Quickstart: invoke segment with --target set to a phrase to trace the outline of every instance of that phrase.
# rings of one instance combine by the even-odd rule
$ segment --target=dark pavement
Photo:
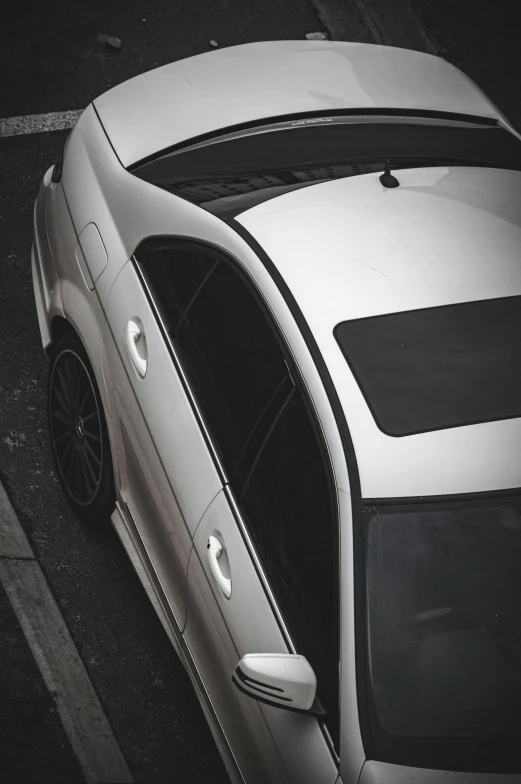
[[[95,532],[84,529],[66,506],[54,472],[48,440],[45,410],[46,361],[41,349],[30,274],[29,257],[33,204],[41,177],[62,145],[62,131],[0,139],[0,350],[0,476],[30,540],[86,666],[136,782],[145,784],[192,783],[221,784],[227,778],[193,690],[111,526]],[[222,46],[268,39],[304,39],[306,34],[324,29],[309,0],[146,0],[62,1],[15,3],[0,25],[0,118],[82,108],[94,97],[115,84],[158,65],[209,50],[212,38]],[[5,595],[0,592],[0,782],[74,783],[83,779],[60,722]],[[486,90],[517,127],[521,129],[521,109],[517,101],[521,59],[514,3],[489,3],[466,0],[412,0],[444,57],[461,67]],[[119,36],[122,50],[112,52],[97,37],[104,34]]]
[[[519,4],[512,0],[434,0],[412,0],[413,6],[438,46],[440,55],[467,73],[491,98],[517,129],[521,131],[521,107],[519,83],[521,78],[521,58],[519,12]]]
[[[44,3],[32,1],[22,3],[19,15],[11,8],[11,20],[0,27],[0,73],[13,75],[3,87],[1,117],[82,108],[95,97],[117,83],[168,62],[211,50],[210,39],[222,46],[272,39],[303,39],[307,33],[323,30],[309,0],[175,0],[93,0],[89,3],[82,0],[49,0]],[[101,35],[118,36],[122,42],[121,51],[111,51],[97,37]]]
[[[0,618],[1,652],[0,686],[0,781],[13,782],[62,781],[68,784],[81,784],[83,777],[78,763],[70,748],[68,740],[60,722],[53,699],[47,690],[4,591],[0,585]]]

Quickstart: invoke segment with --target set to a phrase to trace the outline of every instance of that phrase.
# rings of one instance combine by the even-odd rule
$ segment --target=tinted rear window
[[[413,311],[343,322],[335,327],[335,336],[357,380],[380,429],[389,435],[396,436],[521,416],[521,296],[516,296]]]
[[[393,168],[444,165],[473,165],[521,169],[521,143],[514,135],[494,124],[417,118],[375,116],[369,117],[327,117],[283,123],[245,132],[232,134],[160,154],[151,160],[132,167],[132,172],[139,177],[226,218],[236,215],[255,204],[291,190],[318,182],[383,170],[384,160],[389,159]]]

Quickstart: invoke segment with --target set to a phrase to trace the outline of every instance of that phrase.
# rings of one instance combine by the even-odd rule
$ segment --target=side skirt
[[[111,521],[154,608],[173,646],[191,681],[232,784],[245,784],[244,780],[199,672],[173,614],[153,566],[152,562],[129,509],[124,503],[116,502],[116,508],[111,517]]]

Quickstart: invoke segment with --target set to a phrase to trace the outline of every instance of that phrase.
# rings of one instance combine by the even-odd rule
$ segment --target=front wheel
[[[115,495],[112,463],[107,428],[99,392],[89,360],[79,339],[72,332],[61,337],[51,349],[48,382],[48,413],[51,444],[60,481],[70,506],[83,521],[90,523],[103,522],[109,518],[115,506]]]

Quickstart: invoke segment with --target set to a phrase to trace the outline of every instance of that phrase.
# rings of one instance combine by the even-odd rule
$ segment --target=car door
[[[137,260],[133,258],[123,268],[113,284],[105,305],[106,325],[103,341],[103,370],[110,402],[112,426],[115,432],[118,472],[117,480],[119,496],[136,527],[180,630],[184,627],[186,615],[186,575],[193,534],[205,510],[223,485],[208,449],[171,351],[167,334]],[[150,273],[160,280],[169,264],[175,269],[175,259],[159,244],[150,241],[139,249],[137,255],[147,263]],[[198,287],[199,266],[188,280],[184,277],[184,290],[177,290],[177,297],[191,297],[190,286]]]
[[[338,775],[332,744],[324,723],[311,715],[304,715],[261,704],[238,691],[231,681],[234,668],[244,654],[296,652],[306,655],[317,673],[319,697],[329,714],[327,721],[334,736],[338,712],[338,652],[336,628],[335,507],[333,488],[319,433],[290,355],[253,286],[232,261],[213,249],[205,250],[213,264],[203,282],[172,328],[173,343],[208,433],[212,448],[224,474],[225,486],[208,507],[198,527],[188,570],[188,614],[184,640],[245,782],[285,782],[332,784]],[[217,568],[208,545],[217,540],[224,549]]]

